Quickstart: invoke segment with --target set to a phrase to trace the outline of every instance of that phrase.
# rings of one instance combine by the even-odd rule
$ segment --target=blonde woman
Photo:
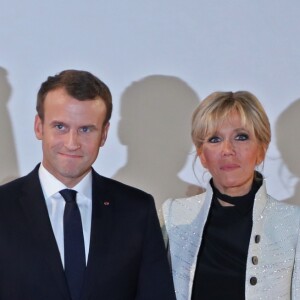
[[[300,252],[298,241],[300,213],[299,208],[273,199],[267,192],[264,176],[255,170],[263,162],[270,142],[271,136],[269,120],[261,104],[253,94],[245,91],[238,92],[215,92],[202,101],[193,114],[192,123],[192,137],[200,162],[212,175],[205,193],[188,198],[167,200],[162,207],[173,275],[177,300],[206,300],[269,299],[300,300],[299,260]]]

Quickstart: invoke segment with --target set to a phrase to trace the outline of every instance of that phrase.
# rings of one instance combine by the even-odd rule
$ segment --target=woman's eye
[[[216,143],[220,141],[222,139],[218,138],[220,137],[214,136],[208,139],[209,144],[210,143]]]
[[[242,141],[247,140],[249,139],[249,135],[247,134],[238,134],[235,139],[238,140]]]

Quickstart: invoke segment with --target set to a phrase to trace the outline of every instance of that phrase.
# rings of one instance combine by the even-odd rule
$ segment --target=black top
[[[212,179],[210,183],[213,190],[213,198],[207,221],[204,228],[203,236],[201,246],[198,255],[196,270],[193,285],[192,300],[240,300],[245,299],[245,279],[247,255],[252,227],[252,213],[255,194],[262,184],[262,177],[258,173],[249,193],[243,196],[233,197],[221,194],[214,186]],[[225,207],[221,205],[218,199],[234,204],[234,206],[229,206]]]

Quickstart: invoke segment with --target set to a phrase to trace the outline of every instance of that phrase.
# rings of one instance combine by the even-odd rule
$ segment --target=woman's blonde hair
[[[241,118],[243,126],[253,131],[256,138],[266,152],[271,140],[271,132],[269,120],[263,107],[259,101],[254,95],[247,91],[239,91],[237,92],[214,92],[204,99],[195,110],[192,117],[192,129],[191,134],[193,142],[197,149],[201,149],[204,142],[208,135],[214,133],[224,120],[229,119],[232,112],[237,112]]]

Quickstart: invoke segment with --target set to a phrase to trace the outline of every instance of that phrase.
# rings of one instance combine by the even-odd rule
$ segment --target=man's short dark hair
[[[104,125],[109,121],[112,113],[112,98],[111,93],[107,85],[98,78],[89,72],[85,71],[77,70],[65,70],[54,76],[49,76],[47,80],[43,82],[38,92],[37,99],[36,109],[39,116],[42,121],[44,120],[44,102],[46,97],[49,92],[55,90],[59,88],[64,88],[67,93],[71,96],[80,101],[91,100],[95,99],[100,98],[104,101],[106,108],[106,116],[104,121]]]

